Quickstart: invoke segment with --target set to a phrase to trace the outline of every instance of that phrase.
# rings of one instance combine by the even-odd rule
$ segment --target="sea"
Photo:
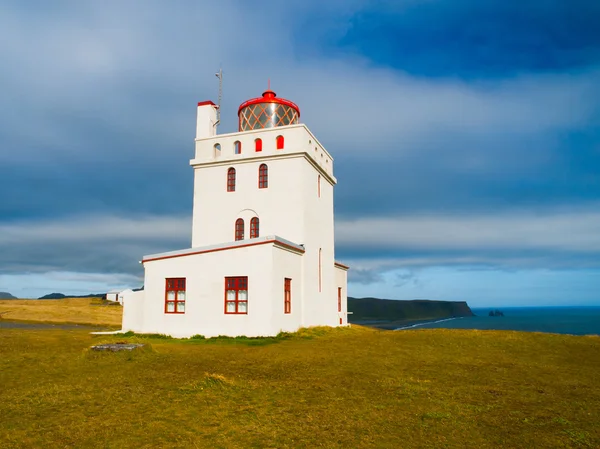
[[[411,324],[395,330],[439,328],[456,329],[505,330],[552,333],[576,335],[600,335],[600,307],[502,307],[498,308],[472,308],[473,313],[477,316],[469,317],[443,319],[436,321]],[[500,310],[505,316],[489,316],[489,311]]]

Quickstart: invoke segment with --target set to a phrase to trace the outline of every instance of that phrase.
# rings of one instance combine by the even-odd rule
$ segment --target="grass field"
[[[5,320],[32,321],[55,323],[69,323],[99,325],[106,325],[114,327],[121,327],[122,307],[118,305],[110,305],[109,302],[94,298],[66,298],[58,300],[0,300],[0,317]]]
[[[152,448],[157,447],[205,448],[314,448],[318,447],[463,448],[502,448],[600,447],[600,338],[490,331],[440,330],[382,331],[356,326],[337,329],[314,328],[272,339],[241,339],[181,340],[133,336],[93,336],[83,331],[1,329],[0,336],[0,447]],[[113,341],[145,342],[147,348],[130,353],[100,353],[89,351],[90,344]]]

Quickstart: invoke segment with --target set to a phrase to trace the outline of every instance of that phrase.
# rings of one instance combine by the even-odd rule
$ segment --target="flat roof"
[[[195,247],[179,250],[155,254],[143,256],[141,263],[152,261],[198,254],[235,249],[271,243],[281,248],[290,250],[299,254],[303,254],[305,250],[303,246],[294,243],[290,241],[275,235],[268,236],[225,243],[200,247]]]

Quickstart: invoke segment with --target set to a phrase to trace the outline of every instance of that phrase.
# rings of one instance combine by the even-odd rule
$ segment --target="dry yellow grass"
[[[106,301],[88,298],[66,298],[58,300],[0,300],[0,319],[22,321],[32,321],[54,323],[72,323],[98,325],[121,326],[122,307],[117,305],[107,305]]]

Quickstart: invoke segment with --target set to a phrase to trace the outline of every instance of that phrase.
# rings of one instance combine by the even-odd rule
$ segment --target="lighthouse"
[[[205,336],[271,336],[309,326],[347,326],[347,266],[335,260],[334,214],[333,209],[335,179],[332,157],[305,124],[300,123],[300,108],[293,102],[280,97],[269,89],[260,96],[243,102],[238,108],[238,132],[218,135],[219,107],[211,101],[198,102],[194,158],[190,162],[194,175],[194,190],[191,247],[166,253],[147,255],[142,258],[145,274],[144,291],[130,293],[124,300],[123,330],[144,333],[159,333],[176,337]]]

